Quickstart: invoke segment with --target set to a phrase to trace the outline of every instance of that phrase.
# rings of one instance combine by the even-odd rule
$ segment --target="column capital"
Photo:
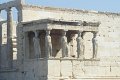
[[[93,38],[97,38],[96,37],[98,33],[98,31],[91,32],[93,33]]]
[[[84,31],[78,30],[77,33],[80,34]]]
[[[47,28],[44,30],[49,31],[53,30],[51,29],[53,28]]]
[[[66,33],[68,30],[67,29],[63,29],[62,32],[62,33]]]
[[[62,31],[67,32],[68,30],[67,29],[63,29]]]
[[[77,30],[78,33],[82,33],[84,31],[81,30]]]
[[[98,31],[94,31],[91,33],[96,34],[98,33]]]

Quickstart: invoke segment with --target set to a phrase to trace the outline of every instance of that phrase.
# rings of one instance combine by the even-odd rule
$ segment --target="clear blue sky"
[[[26,4],[30,4],[44,6],[60,7],[63,8],[69,8],[82,9],[89,10],[104,11],[111,12],[120,13],[120,0],[25,0]],[[0,4],[8,1],[12,1],[10,0],[0,0]],[[4,12],[2,13],[3,15],[4,17]]]
[[[82,9],[91,10],[103,11],[114,12],[120,12],[120,0],[25,0],[25,2],[29,4],[33,4],[45,6],[61,7],[70,8]],[[0,0],[0,3],[6,2],[11,0]]]

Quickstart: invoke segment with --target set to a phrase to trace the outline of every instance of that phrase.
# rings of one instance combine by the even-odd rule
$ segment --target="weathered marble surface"
[[[52,8],[50,7],[41,7],[28,5],[22,4],[24,5],[20,5],[13,1],[12,1],[5,4],[0,4],[0,10],[5,10],[7,6],[8,7],[16,7],[18,11],[18,16],[19,22],[22,21],[24,25],[25,24],[29,27],[25,27],[20,24],[18,24],[17,31],[17,40],[18,47],[17,45],[18,51],[17,56],[17,60],[13,62],[13,67],[14,69],[9,70],[7,69],[3,70],[7,64],[2,63],[2,67],[3,67],[1,71],[0,72],[0,79],[11,80],[48,80],[58,80],[62,79],[67,80],[90,80],[108,80],[110,79],[115,80],[120,78],[120,71],[119,73],[120,67],[120,18],[120,14],[116,13],[109,13],[93,11],[87,11],[71,9]],[[46,27],[44,26],[49,26],[48,28],[54,27],[52,28],[55,29],[66,29],[73,30],[90,31],[88,30],[94,31],[98,31],[97,38],[98,49],[97,54],[97,59],[91,57],[96,57],[92,55],[93,47],[92,49],[93,44],[92,43],[93,33],[89,32],[85,32],[85,34],[83,38],[85,47],[84,57],[88,59],[78,59],[73,57],[71,58],[64,58],[66,59],[58,58],[50,58],[49,60],[45,59],[29,59],[26,57],[24,36],[23,32],[38,30],[42,29],[47,30],[45,29]],[[80,24],[76,26],[75,25],[71,26],[67,25],[69,27],[58,25],[53,24],[51,25],[47,24],[49,25],[44,24],[38,25],[40,19],[49,19],[47,18],[52,18],[57,20],[61,20],[71,22],[78,21],[95,22],[99,22],[101,23],[97,30],[97,28],[93,27],[96,26],[98,25],[96,24],[92,27],[89,27],[94,24],[93,23],[85,24],[83,24],[89,26],[87,27],[78,27],[82,24]],[[59,52],[58,56],[62,56],[59,54],[63,51],[60,49],[59,51],[59,46],[57,45],[55,50],[53,51]],[[2,48],[2,53],[6,51],[5,46],[4,44]],[[3,56],[7,55],[5,54],[6,55],[2,55],[2,59],[4,62]],[[52,36],[51,39],[55,39]],[[62,37],[56,37],[60,39]],[[94,49],[96,55],[96,48],[95,50]],[[38,21],[33,21],[33,20],[37,20]],[[33,22],[28,22],[28,21],[32,21]],[[68,54],[69,56],[69,52],[68,50]],[[59,35],[61,34],[56,34]],[[54,43],[56,46],[55,42]]]

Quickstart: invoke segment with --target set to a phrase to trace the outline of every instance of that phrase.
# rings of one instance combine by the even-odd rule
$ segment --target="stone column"
[[[77,40],[77,58],[84,59],[84,43],[81,35],[82,33],[82,31],[78,31],[78,36],[76,40]]]
[[[33,37],[34,48],[35,58],[40,58],[41,56],[41,50],[40,43],[40,39],[38,37],[38,32],[36,31],[34,31],[35,35],[35,37]]]
[[[1,67],[1,61],[2,57],[1,59],[2,49],[2,24],[0,24],[0,69]]]
[[[97,38],[96,39],[97,35],[97,32],[93,32],[92,45],[93,43],[93,58],[92,56],[93,60],[95,58],[97,58],[98,45]]]
[[[61,41],[62,53],[62,57],[68,57],[68,46],[66,34],[66,33],[65,29],[62,33]]]
[[[48,57],[52,57],[53,56],[52,53],[52,45],[50,33],[50,30],[46,30],[45,45],[46,53],[47,58]]]
[[[12,31],[13,27],[12,20],[12,13],[11,8],[8,8],[6,9],[7,13],[7,48],[8,62],[8,67],[11,68],[12,68],[13,60],[13,49],[12,36]]]

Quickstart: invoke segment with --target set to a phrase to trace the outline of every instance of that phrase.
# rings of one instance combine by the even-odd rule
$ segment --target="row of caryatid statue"
[[[82,35],[82,31],[78,31],[78,35],[76,40],[77,42],[77,58],[84,59],[84,54],[85,48],[84,41]],[[66,34],[66,31],[63,31],[61,40],[62,50],[62,57],[68,57],[68,46]],[[93,34],[92,42],[93,46],[93,54],[92,58],[95,59],[93,58],[97,58],[97,54],[98,46],[96,35],[97,37],[97,32],[92,32]]]
[[[84,41],[81,35],[82,35],[82,31],[78,31],[77,44],[77,57],[81,59],[84,59],[84,55],[85,47]],[[97,58],[98,44],[96,36],[97,36],[97,32],[92,32],[93,34],[92,42],[93,46],[93,54],[92,58],[95,59],[93,58]]]
[[[36,58],[40,58],[41,56],[41,51],[40,42],[39,44],[40,39],[38,37],[39,32],[38,31],[34,31],[35,35],[33,38],[34,47],[35,57]],[[50,33],[50,30],[46,30],[45,43],[45,47],[46,51],[45,49],[46,52],[45,52],[47,56],[48,57],[52,57],[52,45]]]
[[[82,36],[82,32],[80,31],[78,31],[78,35],[76,40],[77,42],[77,58],[84,59],[84,52],[85,48]],[[46,51],[45,49],[46,53],[45,51],[47,57],[52,57],[52,45],[50,33],[50,30],[46,30],[45,43],[45,47]],[[68,51],[69,53],[68,49],[69,51],[68,44],[66,35],[66,31],[63,30],[61,40],[61,44],[62,54],[62,58],[67,57],[68,57]],[[39,32],[38,31],[34,31],[35,35],[33,39],[34,46],[35,58],[40,58],[41,56],[41,49],[39,41],[40,41],[38,37]],[[92,39],[93,47],[93,57],[91,58],[96,58],[97,56],[97,51],[98,45],[96,37],[97,32],[93,32],[94,35]]]

